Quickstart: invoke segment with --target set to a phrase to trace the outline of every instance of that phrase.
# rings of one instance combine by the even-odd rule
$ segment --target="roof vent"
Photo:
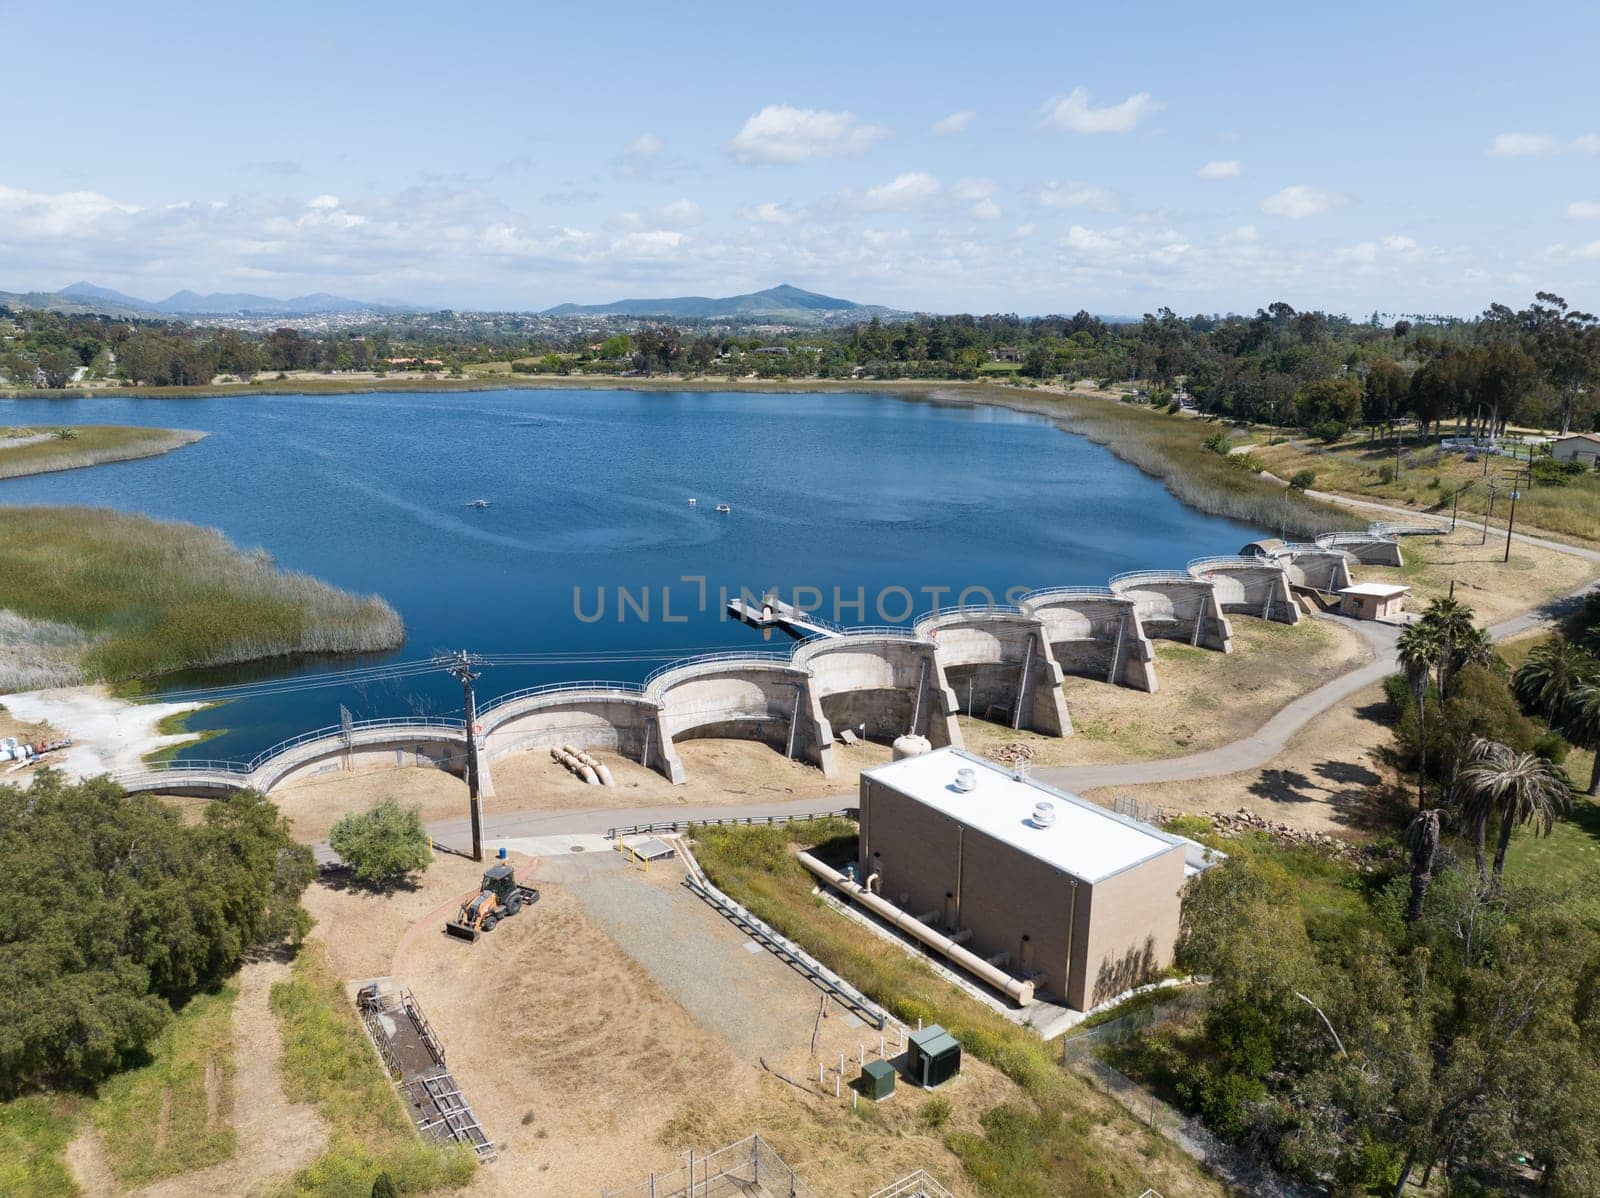
[[[1034,826],[1040,828],[1047,828],[1054,825],[1057,819],[1053,802],[1041,801],[1036,803],[1030,820]]]
[[[957,790],[963,792],[970,792],[976,789],[977,783],[975,771],[970,768],[962,768],[957,771],[954,785]]]

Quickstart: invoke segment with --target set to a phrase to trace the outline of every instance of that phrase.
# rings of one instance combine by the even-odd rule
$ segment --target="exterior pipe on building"
[[[1021,1005],[1032,1002],[1035,985],[1030,981],[1018,980],[991,965],[954,941],[917,920],[909,913],[848,879],[809,853],[800,852],[797,859],[819,879],[859,902],[868,910],[888,921],[894,927],[934,950]]]

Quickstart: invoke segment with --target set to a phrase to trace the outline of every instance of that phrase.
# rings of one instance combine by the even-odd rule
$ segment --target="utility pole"
[[[1512,540],[1512,533],[1514,525],[1516,503],[1520,495],[1519,487],[1523,472],[1519,470],[1513,473],[1511,484],[1511,504],[1508,521],[1503,562],[1508,564]],[[1531,470],[1528,475],[1531,484]]]
[[[1492,518],[1495,498],[1497,489],[1495,484],[1491,482],[1487,485],[1488,495],[1488,504],[1482,527],[1480,539],[1480,545],[1486,544],[1488,528]]]
[[[467,757],[467,768],[473,860],[482,862],[482,829],[479,778],[478,743],[473,683],[482,675],[475,667],[482,661],[478,656],[464,651],[454,653],[437,655],[434,660],[463,685]]]

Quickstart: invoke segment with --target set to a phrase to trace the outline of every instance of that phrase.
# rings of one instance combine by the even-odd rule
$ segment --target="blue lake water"
[[[1128,569],[1178,567],[1194,556],[1235,552],[1256,530],[1183,507],[1155,480],[1041,418],[997,409],[939,406],[878,395],[522,390],[332,396],[244,396],[205,400],[82,399],[14,401],[0,407],[4,424],[125,424],[205,430],[206,440],[164,457],[0,482],[0,503],[90,503],[218,527],[244,548],[264,547],[280,565],[386,598],[406,620],[408,644],[362,663],[414,659],[457,647],[489,654],[566,654],[566,660],[486,668],[480,699],[525,686],[580,679],[639,680],[672,654],[762,646],[762,635],[725,618],[722,593],[815,587],[825,614],[849,623],[896,623],[980,586],[1002,601],[1008,589],[1097,583]],[[432,676],[239,700],[195,717],[195,726],[230,729],[193,755],[243,758],[282,738],[337,721],[341,702],[358,718],[417,713],[460,715],[460,689],[446,677]],[[204,685],[338,668],[325,659],[207,672],[172,680],[174,686]]]

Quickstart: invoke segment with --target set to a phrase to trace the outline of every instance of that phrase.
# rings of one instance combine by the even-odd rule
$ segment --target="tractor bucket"
[[[479,939],[481,934],[478,930],[460,922],[449,922],[444,927],[445,932],[452,937],[470,942],[475,942]]]

